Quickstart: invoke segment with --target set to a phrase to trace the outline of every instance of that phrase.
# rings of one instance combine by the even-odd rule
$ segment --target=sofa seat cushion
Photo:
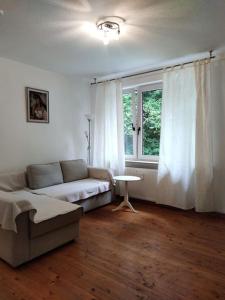
[[[33,239],[37,237],[41,236],[47,233],[51,232],[69,225],[74,224],[79,221],[80,217],[82,216],[83,210],[81,206],[78,206],[76,210],[69,212],[66,213],[41,222],[40,223],[36,223],[30,222],[30,238]]]
[[[48,187],[40,189],[39,189],[32,191],[38,194],[43,194],[62,200],[71,202],[75,202],[84,199],[86,199],[93,196],[110,190],[110,182],[102,180],[101,180],[89,178],[85,179],[76,181]]]
[[[40,195],[34,194],[28,191],[23,190],[10,193],[11,194],[25,200],[29,201],[32,206],[36,212],[33,217],[30,221],[30,237],[33,238],[55,230],[60,228],[74,223],[78,221],[82,214],[83,210],[81,206],[63,201],[44,195]]]

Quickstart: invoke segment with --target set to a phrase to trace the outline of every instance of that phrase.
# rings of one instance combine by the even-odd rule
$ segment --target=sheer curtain
[[[122,92],[122,86],[120,81],[114,80],[115,81],[105,82],[97,85],[95,93],[96,93],[95,101],[94,114],[94,132],[93,155],[93,164],[94,166],[111,168],[114,172],[114,174],[123,174],[125,165],[124,143],[123,122]]]
[[[211,70],[212,64],[207,61],[202,61],[195,64],[196,92],[197,90],[196,107],[196,134],[195,157],[195,206],[197,211],[214,211],[215,209],[214,201],[213,196],[213,144],[212,121],[212,105],[211,76]]]
[[[212,141],[213,145],[212,149],[213,161],[213,175],[214,197],[214,203],[215,211],[225,213],[225,133],[224,135],[225,129],[225,59],[213,62],[210,64],[211,86],[211,95],[212,111],[211,109],[212,117]]]
[[[163,204],[169,205],[184,209],[189,209],[194,207],[194,181],[195,159],[195,128],[196,100],[195,77],[194,67],[188,67],[177,69],[163,73],[163,98],[161,122],[160,154],[158,172],[158,197],[157,202]]]
[[[174,206],[180,208],[187,209],[195,207],[196,211],[215,211],[225,213],[225,140],[224,136],[225,122],[225,60],[219,60],[214,62],[204,61],[196,63],[191,67],[165,72],[163,80],[163,98],[161,132],[160,153],[158,176],[159,193],[157,202],[160,203]]]

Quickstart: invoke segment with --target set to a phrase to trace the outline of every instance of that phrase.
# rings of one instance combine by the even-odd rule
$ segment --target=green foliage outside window
[[[142,146],[142,155],[159,155],[160,132],[161,126],[161,114],[162,94],[162,90],[153,90],[151,91],[146,91],[142,93],[142,139],[143,137]],[[133,137],[132,124],[133,120],[132,111],[132,93],[127,93],[123,95],[124,122],[125,147],[125,155],[133,155]]]
[[[162,94],[162,90],[152,90],[154,91],[149,91],[143,92],[142,96],[143,110],[143,114],[142,118],[143,122],[143,145],[142,154],[145,155],[159,155],[160,136],[161,122],[161,112]]]

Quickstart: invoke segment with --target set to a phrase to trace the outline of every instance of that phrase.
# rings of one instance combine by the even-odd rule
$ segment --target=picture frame
[[[38,89],[29,87],[26,87],[25,90],[26,94],[27,122],[38,123],[49,123],[49,92],[45,90]]]

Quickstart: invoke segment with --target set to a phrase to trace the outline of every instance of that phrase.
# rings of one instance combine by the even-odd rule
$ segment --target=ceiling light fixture
[[[126,21],[122,18],[118,17],[108,17],[98,21],[96,25],[97,27],[98,32],[100,33],[100,37],[103,41],[104,45],[108,45],[110,41],[115,40],[119,40],[119,38],[121,31],[121,24],[125,22]]]

